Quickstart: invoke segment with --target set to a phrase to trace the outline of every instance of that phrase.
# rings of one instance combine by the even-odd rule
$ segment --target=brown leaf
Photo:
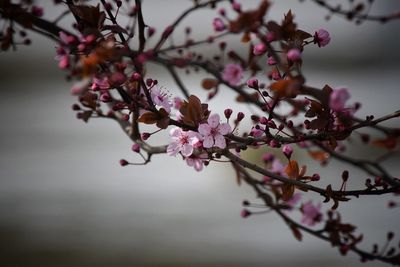
[[[207,119],[210,112],[208,109],[208,105],[204,104],[201,103],[200,99],[193,95],[191,95],[188,100],[188,102],[184,101],[184,102],[179,110],[182,115],[182,118],[183,122],[189,125],[197,127],[199,124]]]
[[[309,155],[314,159],[318,161],[324,161],[328,159],[330,155],[329,154],[329,153],[322,151],[308,151]]]
[[[285,169],[285,173],[287,174],[289,178],[294,179],[298,178],[299,176],[299,169],[297,161],[293,160],[290,160],[289,164],[287,165]]]
[[[236,101],[240,103],[245,103],[249,102],[241,95],[239,95],[236,97]],[[259,99],[259,93],[255,92],[249,95],[252,99],[257,100]]]
[[[74,15],[79,18],[90,27],[97,28],[103,25],[105,18],[106,17],[104,12],[99,10],[100,9],[99,5],[95,6],[81,5],[70,5],[69,8]]]
[[[302,82],[296,79],[290,79],[286,80],[280,80],[275,82],[270,85],[270,89],[274,91],[275,94],[279,97],[288,97],[293,98],[297,96],[302,85]]]
[[[238,33],[247,30],[251,29],[256,26],[263,22],[263,18],[267,11],[270,5],[269,1],[265,0],[264,0],[257,9],[248,11],[241,12],[238,16],[236,20],[230,21],[229,28],[230,31],[234,33]]]
[[[155,112],[148,112],[144,113],[139,117],[137,121],[140,122],[147,124],[156,124],[158,128],[165,129],[168,127],[170,118],[169,119],[169,114],[164,110],[166,109],[161,108],[157,113]]]
[[[293,195],[295,190],[295,186],[287,183],[286,183],[282,185],[282,199],[283,201],[287,201],[292,198]]]
[[[210,78],[206,78],[202,80],[202,87],[207,90],[209,90],[216,87],[218,84],[218,80]]]

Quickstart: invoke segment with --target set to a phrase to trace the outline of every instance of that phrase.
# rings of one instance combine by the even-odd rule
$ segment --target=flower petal
[[[211,127],[207,124],[200,124],[198,128],[198,131],[201,135],[206,136],[210,135],[211,131]]]
[[[173,142],[169,144],[167,148],[167,154],[171,156],[176,156],[176,155],[179,151],[179,147],[177,143],[175,142]]]
[[[174,128],[172,128],[169,133],[170,136],[173,137],[179,137],[181,135],[182,131],[180,128],[176,127]]]
[[[193,146],[189,144],[186,144],[181,147],[181,151],[182,155],[186,157],[190,156],[193,152]]]
[[[210,126],[210,127],[215,128],[219,125],[220,121],[220,118],[218,114],[212,114],[214,115],[210,115],[207,121]]]
[[[229,133],[231,130],[231,128],[229,124],[227,123],[223,123],[218,126],[218,131],[221,135],[225,135]]]
[[[214,140],[212,136],[208,135],[209,136],[205,136],[203,142],[203,147],[206,148],[211,148],[214,144]]]
[[[226,148],[226,143],[225,139],[222,135],[218,134],[220,135],[217,135],[213,138],[215,138],[215,146],[216,146],[222,149]]]

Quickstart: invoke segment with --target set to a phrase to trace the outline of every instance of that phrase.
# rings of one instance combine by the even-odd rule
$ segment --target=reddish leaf
[[[271,84],[270,87],[278,97],[288,97],[293,98],[297,96],[302,85],[302,82],[296,79],[290,79],[288,80],[280,80]]]
[[[208,105],[206,104],[202,104],[200,100],[195,96],[191,95],[188,100],[188,102],[185,101],[182,105],[180,109],[180,113],[182,114],[182,118],[183,122],[189,125],[194,126],[198,126],[198,124],[206,120],[207,119],[210,112],[208,109]]]
[[[263,18],[267,11],[270,5],[270,4],[267,0],[263,0],[257,9],[249,11],[242,12],[238,15],[237,19],[230,22],[229,26],[229,30],[234,33],[238,33],[243,31],[252,29],[252,27],[257,25],[258,24],[263,22]]]
[[[298,241],[302,241],[302,235],[301,231],[294,225],[292,223],[290,227],[294,236]]]
[[[299,169],[297,161],[293,160],[291,160],[287,166],[286,165],[285,172],[288,176],[288,177],[292,179],[297,179],[295,178],[299,177]]]
[[[162,108],[161,108],[158,113],[152,112],[147,112],[143,114],[139,117],[137,121],[140,122],[147,124],[156,124],[158,128],[165,129],[168,127],[169,123],[169,114]]]
[[[328,159],[330,155],[329,154],[329,153],[322,151],[308,151],[309,155],[314,159],[318,161],[324,161]]]
[[[207,90],[209,90],[217,86],[218,84],[218,80],[210,78],[206,78],[202,80],[202,87]]]

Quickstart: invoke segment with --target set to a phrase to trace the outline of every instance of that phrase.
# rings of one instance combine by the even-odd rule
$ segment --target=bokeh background
[[[243,219],[239,216],[242,199],[255,200],[255,193],[244,185],[237,186],[233,172],[228,164],[213,164],[198,174],[177,157],[154,156],[151,165],[121,168],[118,163],[119,158],[138,160],[130,150],[131,143],[114,122],[103,120],[93,120],[86,124],[76,119],[70,108],[75,101],[68,91],[72,84],[65,81],[64,73],[56,68],[54,43],[32,33],[33,44],[29,47],[21,46],[18,50],[0,54],[0,254],[2,266],[319,266],[361,266],[357,257],[351,254],[344,258],[326,243],[305,235],[303,242],[296,242],[287,227],[277,216],[271,214]],[[360,101],[364,105],[358,116],[372,114],[379,116],[399,109],[400,57],[400,21],[394,21],[384,25],[366,22],[359,26],[335,16],[328,22],[324,19],[328,12],[307,1],[276,1],[269,14],[270,18],[281,20],[283,15],[291,8],[301,29],[311,32],[323,27],[331,33],[332,42],[322,50],[316,47],[306,49],[304,71],[309,84],[316,86],[330,85],[334,87],[344,85],[351,89],[352,101]],[[388,198],[370,197],[355,200],[341,206],[344,219],[357,223],[359,231],[366,233],[364,246],[369,249],[374,241],[384,243],[386,232],[399,230],[399,211],[386,209]],[[190,6],[191,0],[144,0],[144,13],[148,24],[161,29],[170,23],[181,11]],[[296,151],[297,159],[321,174],[323,181],[329,180],[336,187],[340,186],[340,172],[347,167],[333,161],[329,168],[322,168]],[[214,10],[200,12],[187,19],[183,25],[193,25],[193,36],[206,36],[211,29],[211,19],[217,15]],[[400,9],[400,1],[376,1],[373,12],[380,14]],[[371,147],[357,148],[350,146],[348,153],[356,156],[372,158],[383,152]],[[153,66],[148,73],[156,73],[158,81],[174,94],[175,85],[167,74]],[[213,110],[222,111],[234,96],[224,91],[221,96],[209,102]],[[204,95],[197,79],[187,75],[184,82],[196,93]],[[48,16],[55,17],[61,12],[48,1],[41,1]],[[399,175],[398,155],[386,164],[394,175]],[[353,170],[350,177],[359,182],[367,178],[364,174]],[[257,6],[257,1],[243,1],[244,8]],[[232,104],[235,111],[249,111],[246,107]],[[376,261],[362,266],[384,266]],[[390,125],[400,125],[398,119]],[[207,47],[209,53],[217,52]]]

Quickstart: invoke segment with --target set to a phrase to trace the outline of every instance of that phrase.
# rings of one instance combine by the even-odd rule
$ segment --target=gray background
[[[302,243],[295,241],[286,225],[273,215],[251,217],[245,220],[239,217],[242,199],[256,200],[254,193],[244,185],[237,187],[234,174],[229,165],[215,163],[198,174],[178,158],[164,156],[154,157],[150,165],[122,168],[117,164],[120,158],[140,161],[130,150],[131,143],[122,133],[117,125],[111,121],[93,120],[87,125],[75,119],[70,107],[75,101],[69,93],[70,83],[65,82],[64,73],[56,68],[54,43],[33,34],[33,46],[20,47],[18,52],[0,53],[0,196],[0,255],[3,266],[303,266],[323,266],[360,265],[357,257],[351,254],[344,258],[326,243],[307,236]],[[364,103],[359,116],[370,114],[382,115],[399,109],[398,99],[399,69],[399,21],[383,25],[368,22],[358,27],[336,16],[329,23],[323,19],[327,12],[306,1],[303,5],[296,1],[276,1],[269,15],[278,21],[290,7],[296,15],[296,20],[302,29],[312,32],[320,28],[329,29],[333,41],[325,48],[310,47],[305,53],[304,72],[310,85],[322,86],[326,83],[335,86],[345,85],[351,89],[352,100]],[[388,230],[398,230],[399,220],[398,211],[386,210],[387,198],[370,197],[352,201],[341,206],[345,220],[357,223],[360,232],[366,233],[364,246],[369,249],[374,241],[382,243]],[[190,5],[189,1],[144,1],[144,12],[148,22],[157,27],[168,24],[181,10]],[[346,167],[335,162],[324,170],[296,150],[297,160],[309,165],[310,172],[320,172],[324,183],[328,180],[336,187],[340,186],[339,174]],[[209,21],[215,16],[215,11],[205,11],[191,17],[186,23],[193,25],[193,35],[206,36],[210,29]],[[212,110],[221,112],[233,95],[223,91],[221,96],[210,102]],[[373,11],[379,14],[400,8],[399,1],[379,1]],[[148,73],[156,73],[158,80],[173,93],[175,87],[169,76],[159,72],[158,68],[151,68]],[[352,149],[348,152],[357,156],[373,157],[382,152],[374,148]],[[201,94],[198,80],[191,76],[184,80],[188,86]],[[399,175],[398,157],[387,163],[393,174]],[[43,1],[49,16],[55,17],[58,13],[47,1]],[[368,177],[353,170],[354,184]],[[247,7],[256,6],[256,1],[243,1]],[[376,261],[364,266],[383,266]],[[248,108],[234,105],[234,111]],[[400,126],[398,119],[391,124]]]

